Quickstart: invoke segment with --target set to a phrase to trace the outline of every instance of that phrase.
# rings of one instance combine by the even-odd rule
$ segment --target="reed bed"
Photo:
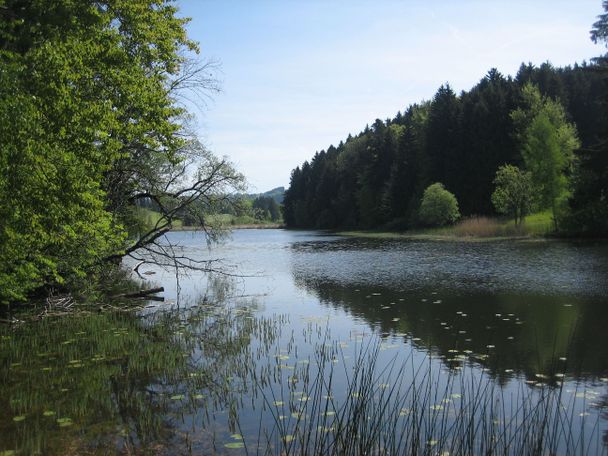
[[[272,414],[274,426],[260,430],[256,448],[256,454],[279,455],[503,455],[607,454],[607,447],[603,444],[599,415],[593,416],[583,412],[576,398],[581,394],[564,394],[564,381],[540,380],[532,386],[520,381],[515,388],[505,388],[477,368],[465,363],[459,371],[438,367],[431,356],[423,363],[416,362],[411,353],[407,356],[397,355],[385,364],[379,365],[381,343],[377,340],[360,348],[354,361],[347,362],[339,345],[321,345],[314,358],[302,371],[295,373],[301,381],[296,392],[294,387],[276,391],[265,388],[260,389],[266,405],[265,413]],[[345,382],[336,382],[336,377],[346,378]]]

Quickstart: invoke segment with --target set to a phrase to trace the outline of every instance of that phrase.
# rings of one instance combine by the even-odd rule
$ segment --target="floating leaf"
[[[232,434],[230,437],[236,440],[243,440],[243,438],[241,434]]]
[[[205,397],[201,394],[194,394],[196,395],[191,396],[195,399],[199,400],[204,398]]]
[[[24,415],[19,415],[21,416],[17,416],[13,417],[13,421],[18,422],[24,421],[26,418],[26,416]]]
[[[283,438],[284,442],[287,443],[291,442],[294,438],[294,436],[292,435],[285,435]]]
[[[279,400],[275,401],[274,400],[273,405],[278,406],[283,406],[284,404],[284,402],[282,401],[277,401]]]
[[[335,412],[333,411],[328,411],[320,414],[322,415],[320,416],[331,416],[335,415]]]
[[[242,442],[231,442],[225,444],[224,447],[231,449],[237,449],[244,448],[244,443]]]
[[[52,416],[56,415],[56,411],[46,410],[43,412],[43,416],[49,417]]]
[[[74,422],[70,419],[72,418],[63,417],[65,418],[61,418],[57,419],[57,422],[60,427],[67,427],[72,425],[73,423]]]
[[[182,394],[176,394],[178,395],[174,395],[169,398],[172,400],[183,400],[185,396]]]

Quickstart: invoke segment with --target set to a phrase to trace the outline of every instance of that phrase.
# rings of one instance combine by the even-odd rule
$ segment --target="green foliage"
[[[573,195],[569,202],[571,212],[565,221],[566,229],[573,234],[591,236],[608,237],[608,124],[605,113],[604,115],[596,115],[597,120],[602,127],[594,143],[579,151],[577,163],[573,175]],[[606,55],[594,59],[597,65],[595,73],[601,78],[602,86],[596,98],[596,104],[602,107],[604,114],[608,109],[608,87],[605,83],[608,79],[608,60]],[[594,42],[601,42],[608,47],[608,1],[603,1],[604,12],[593,25],[591,36]]]
[[[58,46],[33,55],[30,62],[27,56],[10,55],[5,58],[0,76],[0,191],[2,225],[0,229],[0,280],[3,284],[0,294],[0,302],[24,300],[28,292],[47,283],[63,284],[66,280],[81,278],[90,267],[121,245],[124,235],[111,214],[105,210],[105,193],[101,187],[102,174],[108,167],[107,157],[113,153],[110,145],[106,153],[94,140],[93,124],[104,126],[106,116],[92,103],[78,112],[75,107],[77,100],[68,99],[67,88],[48,94],[46,90],[36,91],[40,76],[27,77],[31,65],[45,66],[49,60],[56,65],[46,75],[53,80],[67,78],[73,62],[61,56],[62,48]]]
[[[496,188],[492,196],[492,202],[499,213],[507,214],[513,217],[516,225],[522,222],[524,218],[529,212],[532,206],[533,194],[533,189],[531,173],[522,171],[518,167],[511,165],[503,165],[498,169],[494,181]]]
[[[604,9],[605,13],[598,16],[598,20],[594,23],[591,32],[591,38],[594,43],[603,42],[604,44],[608,44],[608,0],[603,0],[602,5]]]
[[[424,192],[421,202],[419,212],[419,218],[422,223],[429,226],[441,226],[453,223],[460,217],[458,203],[455,196],[444,188],[441,183],[436,183],[429,186]]]
[[[518,132],[522,155],[527,169],[531,174],[534,188],[542,208],[551,208],[556,228],[558,217],[568,195],[568,178],[566,173],[570,173],[574,157],[573,151],[580,146],[575,126],[567,121],[565,111],[560,103],[542,96],[539,90],[535,86],[528,84],[521,90],[524,101],[524,108],[520,108],[511,113]]]
[[[213,159],[184,133],[184,109],[175,102],[181,83],[194,84],[183,52],[196,50],[196,45],[187,39],[184,27],[187,20],[176,16],[177,10],[169,0],[105,0],[25,2],[9,0],[2,2],[0,28],[0,168],[0,220],[0,303],[22,300],[40,286],[66,286],[98,267],[109,257],[117,259],[123,254],[154,239],[156,234],[168,228],[181,208],[198,198],[202,187],[215,189],[218,182],[238,182],[241,178],[225,162]],[[162,219],[146,237],[127,242],[127,235],[138,231],[140,221],[133,214],[133,208],[141,198],[151,198],[162,208]],[[198,184],[183,185],[184,176],[196,174]],[[203,164],[195,174],[191,172],[192,161],[202,157]]]
[[[281,213],[279,204],[277,203],[275,199],[271,197],[259,196],[252,203],[252,209],[254,212],[254,217],[259,220],[270,220],[277,223],[281,218]]]

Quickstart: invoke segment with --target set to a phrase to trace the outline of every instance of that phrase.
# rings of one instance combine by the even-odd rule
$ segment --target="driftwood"
[[[112,296],[113,299],[120,298],[143,298],[147,297],[150,299],[158,300],[160,298],[158,297],[149,296],[164,291],[164,287],[156,287],[158,288],[153,288],[145,290],[141,290],[136,292],[124,293]]]

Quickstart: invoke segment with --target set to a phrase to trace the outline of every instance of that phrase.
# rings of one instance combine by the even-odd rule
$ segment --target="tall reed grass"
[[[260,390],[275,425],[270,429],[260,429],[256,454],[281,455],[508,455],[605,454],[608,448],[603,445],[598,416],[592,417],[580,412],[580,404],[576,403],[577,394],[564,394],[563,378],[540,380],[532,387],[520,380],[514,388],[504,388],[477,367],[464,364],[460,370],[449,371],[435,363],[431,355],[425,363],[416,363],[411,354],[404,358],[398,355],[385,365],[379,365],[380,343],[370,343],[359,351],[355,361],[335,363],[336,359],[345,358],[338,344],[318,349],[314,360],[299,372],[294,373],[300,380],[301,393],[294,390],[269,391],[267,385]],[[334,382],[339,373],[344,375],[346,382]],[[341,372],[337,371],[339,365],[351,367]]]

